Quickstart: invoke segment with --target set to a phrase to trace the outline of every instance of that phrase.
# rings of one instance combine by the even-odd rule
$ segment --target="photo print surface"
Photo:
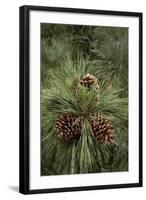
[[[41,176],[90,173],[117,172],[128,171],[128,28],[118,27],[94,26],[55,24],[41,23],[41,106]]]

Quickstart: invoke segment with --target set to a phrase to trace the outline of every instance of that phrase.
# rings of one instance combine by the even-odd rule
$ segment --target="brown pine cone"
[[[84,77],[80,80],[80,84],[85,87],[86,87],[90,90],[93,86],[95,86],[97,93],[97,95],[96,100],[99,101],[99,85],[96,77],[88,73],[87,75],[83,76]]]
[[[63,113],[63,115],[62,113],[56,121],[55,124],[55,128],[56,134],[58,138],[63,140],[65,141],[69,141],[73,139],[78,138],[80,137],[81,127],[80,119],[74,114],[72,113]]]
[[[92,118],[90,121],[91,129],[92,127],[92,132],[93,136],[97,142],[102,143],[106,143],[104,144],[111,143],[113,142],[113,135],[114,129],[113,131],[113,126],[110,120],[109,121],[106,117],[105,118],[103,114],[99,113],[97,117],[96,118]]]
[[[83,77],[80,82],[81,85],[89,88],[89,89],[94,85],[96,87],[97,91],[99,90],[99,86],[97,80],[97,78],[95,76],[91,75],[89,73]]]

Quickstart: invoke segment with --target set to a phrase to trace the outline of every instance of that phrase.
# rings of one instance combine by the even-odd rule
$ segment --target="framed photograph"
[[[20,192],[24,194],[57,192],[121,188],[142,186],[142,13],[132,12],[112,11],[81,9],[32,6],[22,6],[20,9]]]

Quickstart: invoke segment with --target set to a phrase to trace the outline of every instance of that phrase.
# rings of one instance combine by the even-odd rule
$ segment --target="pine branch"
[[[41,123],[41,155],[42,175],[68,174],[85,173],[90,173],[118,171],[128,170],[128,102],[127,98],[128,94],[128,54],[127,29],[100,27],[101,28],[84,26],[45,25],[44,23],[42,31],[41,58],[42,59],[41,66]],[[72,140],[63,140],[57,137],[55,126],[56,122],[63,113],[69,113],[69,116],[75,116],[80,125],[80,131]],[[93,128],[91,124],[91,117],[97,118],[100,113],[104,115],[107,121],[110,121],[113,126],[114,132],[114,141],[112,144],[100,143],[96,138],[93,132]],[[67,134],[74,134],[73,131],[79,129],[75,129],[71,123],[70,117],[67,122],[64,119],[60,121],[59,128],[63,131],[69,130]],[[94,84],[89,88],[89,78],[85,79],[86,85],[84,81],[80,82],[88,73],[91,77],[97,79],[99,86],[98,90]],[[99,127],[111,131],[108,127],[108,122]],[[63,123],[70,123],[70,127],[66,127]],[[64,136],[67,133],[60,133]],[[67,37],[64,39],[64,34]]]

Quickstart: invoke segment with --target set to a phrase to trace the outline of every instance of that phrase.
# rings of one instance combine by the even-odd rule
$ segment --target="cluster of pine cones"
[[[58,118],[55,123],[55,129],[57,137],[58,138],[64,141],[68,141],[67,142],[71,141],[75,139],[79,139],[80,137],[81,131],[82,125],[81,127],[81,122],[80,117],[76,115],[73,113],[62,113]],[[98,113],[97,115],[93,117],[91,115],[89,118],[89,123],[91,127],[92,131],[92,135],[95,140],[100,143],[105,143],[103,144],[112,143],[113,141],[113,135],[114,131],[113,126],[110,120],[107,119],[102,113]],[[98,82],[95,76],[88,74],[81,79],[80,84],[90,89],[94,86],[96,87],[97,95],[97,102],[99,102],[99,87]]]

